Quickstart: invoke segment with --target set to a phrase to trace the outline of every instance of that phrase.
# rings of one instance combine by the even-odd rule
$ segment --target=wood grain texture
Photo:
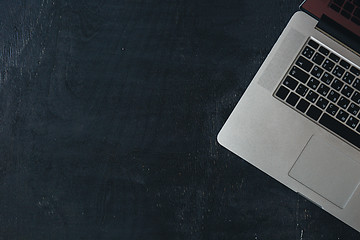
[[[219,146],[216,141],[216,135],[300,2],[296,0],[251,1],[239,0],[100,0],[96,1],[64,0],[0,1],[0,239],[279,239],[360,239],[358,233]]]

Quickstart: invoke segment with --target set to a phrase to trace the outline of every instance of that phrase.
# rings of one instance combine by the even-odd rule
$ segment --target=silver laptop
[[[303,196],[360,232],[360,62],[360,0],[306,0],[301,6],[301,11],[295,13],[221,130],[218,136],[219,143],[256,167]]]

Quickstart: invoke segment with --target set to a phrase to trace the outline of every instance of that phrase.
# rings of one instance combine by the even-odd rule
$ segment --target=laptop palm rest
[[[290,176],[326,199],[341,208],[344,208],[354,193],[360,182],[360,164],[339,150],[337,146],[331,144],[322,136],[313,135],[296,161],[289,173]]]

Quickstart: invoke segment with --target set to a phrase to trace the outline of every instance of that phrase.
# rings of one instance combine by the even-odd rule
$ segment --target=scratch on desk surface
[[[35,2],[29,3],[22,2],[10,3],[10,2],[0,10],[0,13],[7,22],[8,23],[0,26],[0,50],[0,62],[1,66],[0,77],[0,85],[8,81],[10,68],[11,69],[15,68],[21,75],[25,69],[30,69],[37,65],[45,53],[45,47],[42,40],[39,38],[43,37],[39,32],[51,27],[53,14],[51,8],[48,6],[52,6],[48,0],[42,0],[38,6]],[[39,59],[37,62],[24,56],[31,52],[31,56]]]

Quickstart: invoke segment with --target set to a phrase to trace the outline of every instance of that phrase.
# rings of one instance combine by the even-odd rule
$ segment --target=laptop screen
[[[301,7],[302,9],[315,17],[319,19],[324,15],[325,15],[336,22],[360,37],[360,0],[306,0]]]

